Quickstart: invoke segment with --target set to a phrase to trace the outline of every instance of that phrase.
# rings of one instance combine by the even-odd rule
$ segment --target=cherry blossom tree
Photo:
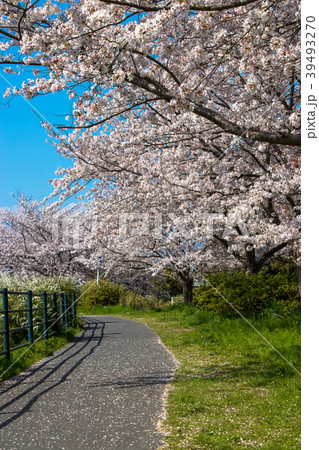
[[[73,143],[83,155],[94,155],[96,170],[91,169],[93,165],[79,159],[76,164],[77,173],[86,182],[91,179],[96,180],[88,195],[95,199],[93,210],[102,213],[110,209],[109,198],[113,198],[112,210],[115,217],[123,211],[139,214],[154,211],[167,214],[177,212],[182,216],[190,213],[201,218],[206,214],[210,215],[214,230],[210,238],[216,240],[241,263],[247,272],[257,273],[271,257],[283,251],[292,253],[298,262],[300,224],[300,155],[298,151],[267,144],[251,145],[249,141],[243,139],[235,149],[222,153],[209,142],[209,132],[196,133],[196,129],[189,130],[184,125],[174,131],[161,125],[162,136],[157,125],[149,125],[147,139],[141,132],[137,134],[136,141],[132,139],[132,129],[137,125],[124,122],[118,124],[112,132],[101,132],[99,136],[77,138]],[[62,179],[67,185],[74,180],[67,170]],[[123,171],[120,164],[124,157],[129,167]],[[61,185],[61,181],[56,180],[57,190]],[[199,241],[203,238],[198,234]]]
[[[158,272],[171,266],[169,260],[187,281],[193,268],[219,256],[220,265],[229,260],[220,249],[222,245],[232,261],[237,260],[250,272],[258,272],[272,256],[290,250],[298,263],[300,199],[299,189],[300,105],[300,5],[293,0],[165,1],[71,0],[67,2],[7,1],[1,4],[2,66],[6,72],[32,71],[33,75],[21,87],[6,90],[5,96],[21,94],[27,97],[67,90],[72,104],[72,113],[56,128],[44,124],[55,141],[58,151],[75,162],[72,168],[59,171],[57,179],[53,181],[54,195],[60,195],[60,201],[84,191],[90,200],[91,214],[98,215],[103,228],[90,236],[90,249],[109,251],[123,261],[138,260]],[[115,216],[122,212],[136,214],[176,214],[171,227],[160,239],[151,239],[148,232],[121,245],[112,224],[105,221],[107,210]],[[208,238],[200,231],[190,236],[178,232],[177,223],[190,213],[198,218],[208,214],[215,217],[214,230]]]
[[[115,117],[135,114],[136,109],[167,115],[172,111],[204,119],[204,124],[213,126],[212,136],[245,137],[253,141],[295,146],[300,145],[300,134],[298,130],[298,107],[300,74],[299,59],[299,42],[300,12],[298,3],[291,0],[239,0],[215,2],[201,1],[194,3],[188,0],[136,2],[112,0],[73,0],[67,3],[30,1],[22,2],[16,0],[3,2],[1,7],[2,21],[3,51],[2,62],[10,73],[13,67],[41,67],[34,70],[34,78],[27,81],[18,91],[30,98],[37,94],[67,89],[71,98],[75,98],[71,127],[96,128]]]
[[[162,205],[161,209],[152,210],[148,204],[141,204],[135,199],[134,203],[126,204],[124,198],[120,199],[118,193],[114,188],[111,196],[109,186],[107,194],[98,200],[94,199],[94,205],[90,205],[90,213],[97,214],[98,222],[90,234],[88,246],[94,247],[103,261],[113,261],[112,271],[113,279],[115,274],[138,272],[143,280],[143,274],[150,273],[153,277],[159,275],[175,279],[182,286],[185,304],[191,304],[193,297],[193,282],[196,274],[204,272],[215,264],[220,267],[222,256],[229,259],[229,267],[233,262],[222,246],[216,241],[213,246],[209,234],[209,217],[200,217],[196,214],[185,214],[174,202],[174,213],[171,212],[171,205]],[[96,259],[97,253],[91,256]],[[123,190],[119,193],[123,197]]]
[[[20,194],[17,198],[17,206],[12,210],[6,209],[0,210],[0,237],[1,241],[0,252],[0,264],[2,268],[17,274],[22,273],[46,276],[58,276],[66,274],[75,276],[80,279],[88,275],[88,270],[85,264],[85,256],[89,254],[89,250],[84,249],[80,234],[76,228],[77,222],[77,216],[75,208],[62,209],[45,206],[38,201],[30,199]]]

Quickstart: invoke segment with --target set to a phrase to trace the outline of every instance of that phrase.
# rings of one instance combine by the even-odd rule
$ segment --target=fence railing
[[[174,296],[176,297],[171,297],[171,303],[172,305],[178,303],[183,303],[184,301],[184,297],[182,296]]]
[[[51,336],[58,333],[62,329],[68,328],[70,323],[74,322],[76,318],[76,307],[75,294],[57,293],[48,293],[44,291],[40,294],[36,294],[29,290],[24,292],[10,291],[6,289],[1,289],[0,293],[2,297],[2,310],[1,310],[3,330],[0,329],[0,337],[3,337],[2,350],[0,347],[0,355],[4,355],[8,359],[10,359],[10,352],[32,344],[34,340],[47,339]],[[17,295],[25,297],[25,307],[18,309],[10,308],[9,296],[15,296]],[[26,323],[17,327],[17,315],[22,313],[25,316],[20,319],[20,323]],[[15,319],[12,318],[15,313]]]

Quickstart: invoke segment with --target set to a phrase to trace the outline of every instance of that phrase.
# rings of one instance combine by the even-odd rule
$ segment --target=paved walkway
[[[34,450],[55,449],[75,450],[80,449],[100,450],[117,449],[156,450],[160,445],[162,436],[157,429],[157,424],[163,413],[163,392],[165,385],[171,381],[177,365],[171,354],[159,343],[158,338],[148,327],[142,324],[109,316],[86,316],[85,321],[85,330],[74,342],[17,377],[0,385],[0,450],[30,449]]]

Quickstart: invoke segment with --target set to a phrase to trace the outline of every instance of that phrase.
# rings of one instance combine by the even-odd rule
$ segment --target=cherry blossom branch
[[[92,123],[92,124],[80,126],[73,125],[67,126],[58,126],[55,128],[60,129],[88,129],[102,124],[112,119],[132,110],[133,109],[145,104],[148,104],[150,101],[155,102],[162,99],[161,97],[156,97],[158,98],[150,99],[136,103],[128,108],[124,109],[117,113],[115,113],[97,122]]]
[[[301,146],[301,134],[274,132],[265,131],[250,127],[243,127],[225,118],[220,114],[202,105],[192,101],[192,111],[196,114],[207,119],[220,127],[225,133],[248,138],[261,142],[266,142],[272,144],[277,144],[293,146]],[[158,82],[149,78],[139,77],[136,73],[129,82],[149,92],[160,96],[167,101],[175,100],[175,96],[168,91],[165,87]]]
[[[189,5],[188,9],[192,11],[222,11],[235,8],[244,6],[253,3],[259,2],[259,0],[235,0],[228,3],[222,3],[210,5],[193,4]],[[146,6],[136,3],[128,1],[116,0],[101,0],[103,3],[119,5],[122,6],[136,9],[145,12],[155,12],[170,9],[170,2],[163,6],[155,7],[157,6]]]

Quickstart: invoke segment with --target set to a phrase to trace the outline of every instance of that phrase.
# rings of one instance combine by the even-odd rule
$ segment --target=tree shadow
[[[93,384],[88,386],[89,388],[104,387],[115,387],[121,389],[125,389],[141,387],[157,385],[165,385],[171,382],[174,378],[175,371],[171,371],[167,372],[155,372],[147,376],[134,377],[126,379],[121,379],[114,381],[98,383]]]
[[[205,371],[198,373],[194,373],[190,375],[184,374],[177,375],[175,378],[176,381],[182,381],[201,378],[201,379],[205,379],[213,384],[217,384],[226,380],[229,383],[237,384],[245,380],[245,383],[253,387],[266,387],[271,384],[276,380],[285,378],[289,379],[297,376],[297,373],[290,367],[283,364],[279,365],[268,362],[262,362],[258,359],[254,360],[252,359],[242,364],[235,365],[219,366],[220,365],[211,366]]]
[[[24,414],[27,413],[40,397],[56,388],[67,380],[74,370],[80,366],[86,358],[93,354],[96,349],[109,334],[104,332],[106,323],[101,321],[85,318],[85,329],[77,339],[63,351],[47,359],[42,363],[29,369],[23,374],[14,378],[14,382],[12,386],[9,380],[4,382],[0,394],[2,396],[10,390],[25,383],[25,380],[29,378],[30,382],[26,382],[26,388],[12,399],[3,404],[0,408],[0,415],[12,414],[12,416],[0,424],[0,429],[5,427]],[[13,405],[18,401],[40,387],[41,391],[35,394],[20,411],[7,413],[3,410]],[[65,371],[63,375],[57,380],[50,382],[49,378],[60,369],[64,367],[66,368],[71,361],[73,366]],[[93,342],[93,346],[88,346]],[[34,381],[33,378],[38,375]],[[50,383],[49,386],[44,383]]]

